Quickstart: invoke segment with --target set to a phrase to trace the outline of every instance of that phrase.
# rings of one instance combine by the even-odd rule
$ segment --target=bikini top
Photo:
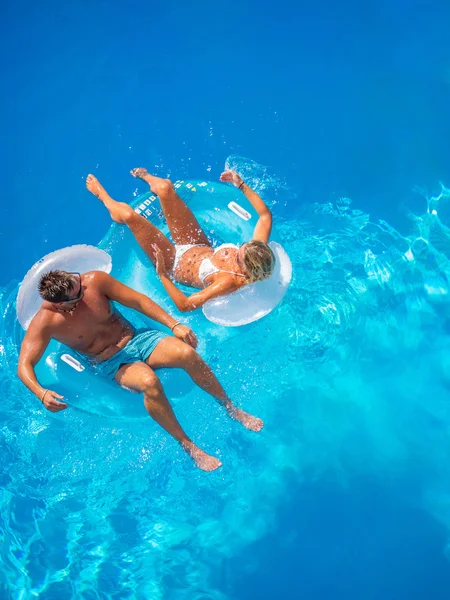
[[[199,269],[199,277],[203,284],[204,284],[206,278],[213,274],[220,272],[227,273],[240,276],[245,278],[245,275],[233,271],[229,271],[222,269],[220,269],[213,264],[210,258],[205,258],[201,263]],[[238,246],[228,243],[226,243],[221,245],[214,249],[214,254],[220,250],[226,248],[233,248],[237,250]]]

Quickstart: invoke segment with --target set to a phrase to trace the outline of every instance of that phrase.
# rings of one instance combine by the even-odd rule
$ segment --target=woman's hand
[[[244,183],[242,179],[239,175],[239,174],[232,170],[228,170],[224,172],[223,172],[220,177],[220,181],[225,182],[227,182],[233,184],[236,188],[240,188],[240,186]]]
[[[165,263],[163,254],[160,248],[156,244],[152,244],[152,248],[155,259],[155,265],[156,271],[159,276],[163,276],[167,275],[167,269]]]

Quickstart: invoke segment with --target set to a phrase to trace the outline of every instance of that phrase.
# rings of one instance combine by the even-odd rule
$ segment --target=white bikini
[[[211,258],[208,257],[203,259],[200,265],[198,274],[203,285],[206,278],[215,273],[222,272],[244,277],[246,276],[241,273],[220,269],[212,263]],[[186,245],[177,245],[173,271],[177,268],[182,257],[189,249],[196,247],[209,247],[202,244],[188,244]],[[238,249],[237,245],[224,243],[216,248],[215,247],[213,257],[220,249],[229,248]]]

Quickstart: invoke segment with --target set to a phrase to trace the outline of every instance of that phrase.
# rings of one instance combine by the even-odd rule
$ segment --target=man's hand
[[[156,271],[159,276],[163,276],[167,275],[167,269],[165,263],[163,254],[161,250],[156,244],[152,244],[152,248],[155,259],[155,263]]]
[[[195,349],[197,347],[198,341],[196,336],[192,330],[188,327],[181,324],[177,324],[173,330],[173,334],[179,339],[183,341],[188,344]]]
[[[67,408],[68,406],[66,403],[57,401],[57,398],[61,400],[64,397],[50,390],[46,390],[42,402],[46,409],[52,412],[59,412]]]

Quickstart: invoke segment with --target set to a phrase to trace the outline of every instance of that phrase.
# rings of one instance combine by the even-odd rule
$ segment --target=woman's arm
[[[272,213],[257,193],[252,190],[248,185],[243,182],[240,188],[246,197],[258,213],[259,217],[254,230],[253,239],[262,241],[267,244],[270,238],[272,227]]]
[[[266,243],[269,241],[272,227],[272,214],[270,210],[259,195],[246,184],[236,172],[231,170],[223,173],[220,178],[223,181],[229,182],[242,191],[250,203],[257,213],[259,217],[254,230],[253,239],[262,241]]]
[[[152,247],[154,252],[156,272],[159,276],[164,287],[180,312],[189,312],[201,307],[209,300],[236,291],[240,286],[228,275],[224,276],[218,281],[211,284],[204,289],[189,296],[185,295],[172,281],[168,275],[161,249],[155,243]]]
[[[228,294],[237,290],[240,286],[236,285],[231,277],[227,277],[206,287],[206,288],[189,296],[185,295],[181,290],[176,287],[170,278],[166,273],[158,273],[162,283],[168,294],[175,304],[178,309],[182,312],[190,312],[203,306],[208,301],[214,298]]]

